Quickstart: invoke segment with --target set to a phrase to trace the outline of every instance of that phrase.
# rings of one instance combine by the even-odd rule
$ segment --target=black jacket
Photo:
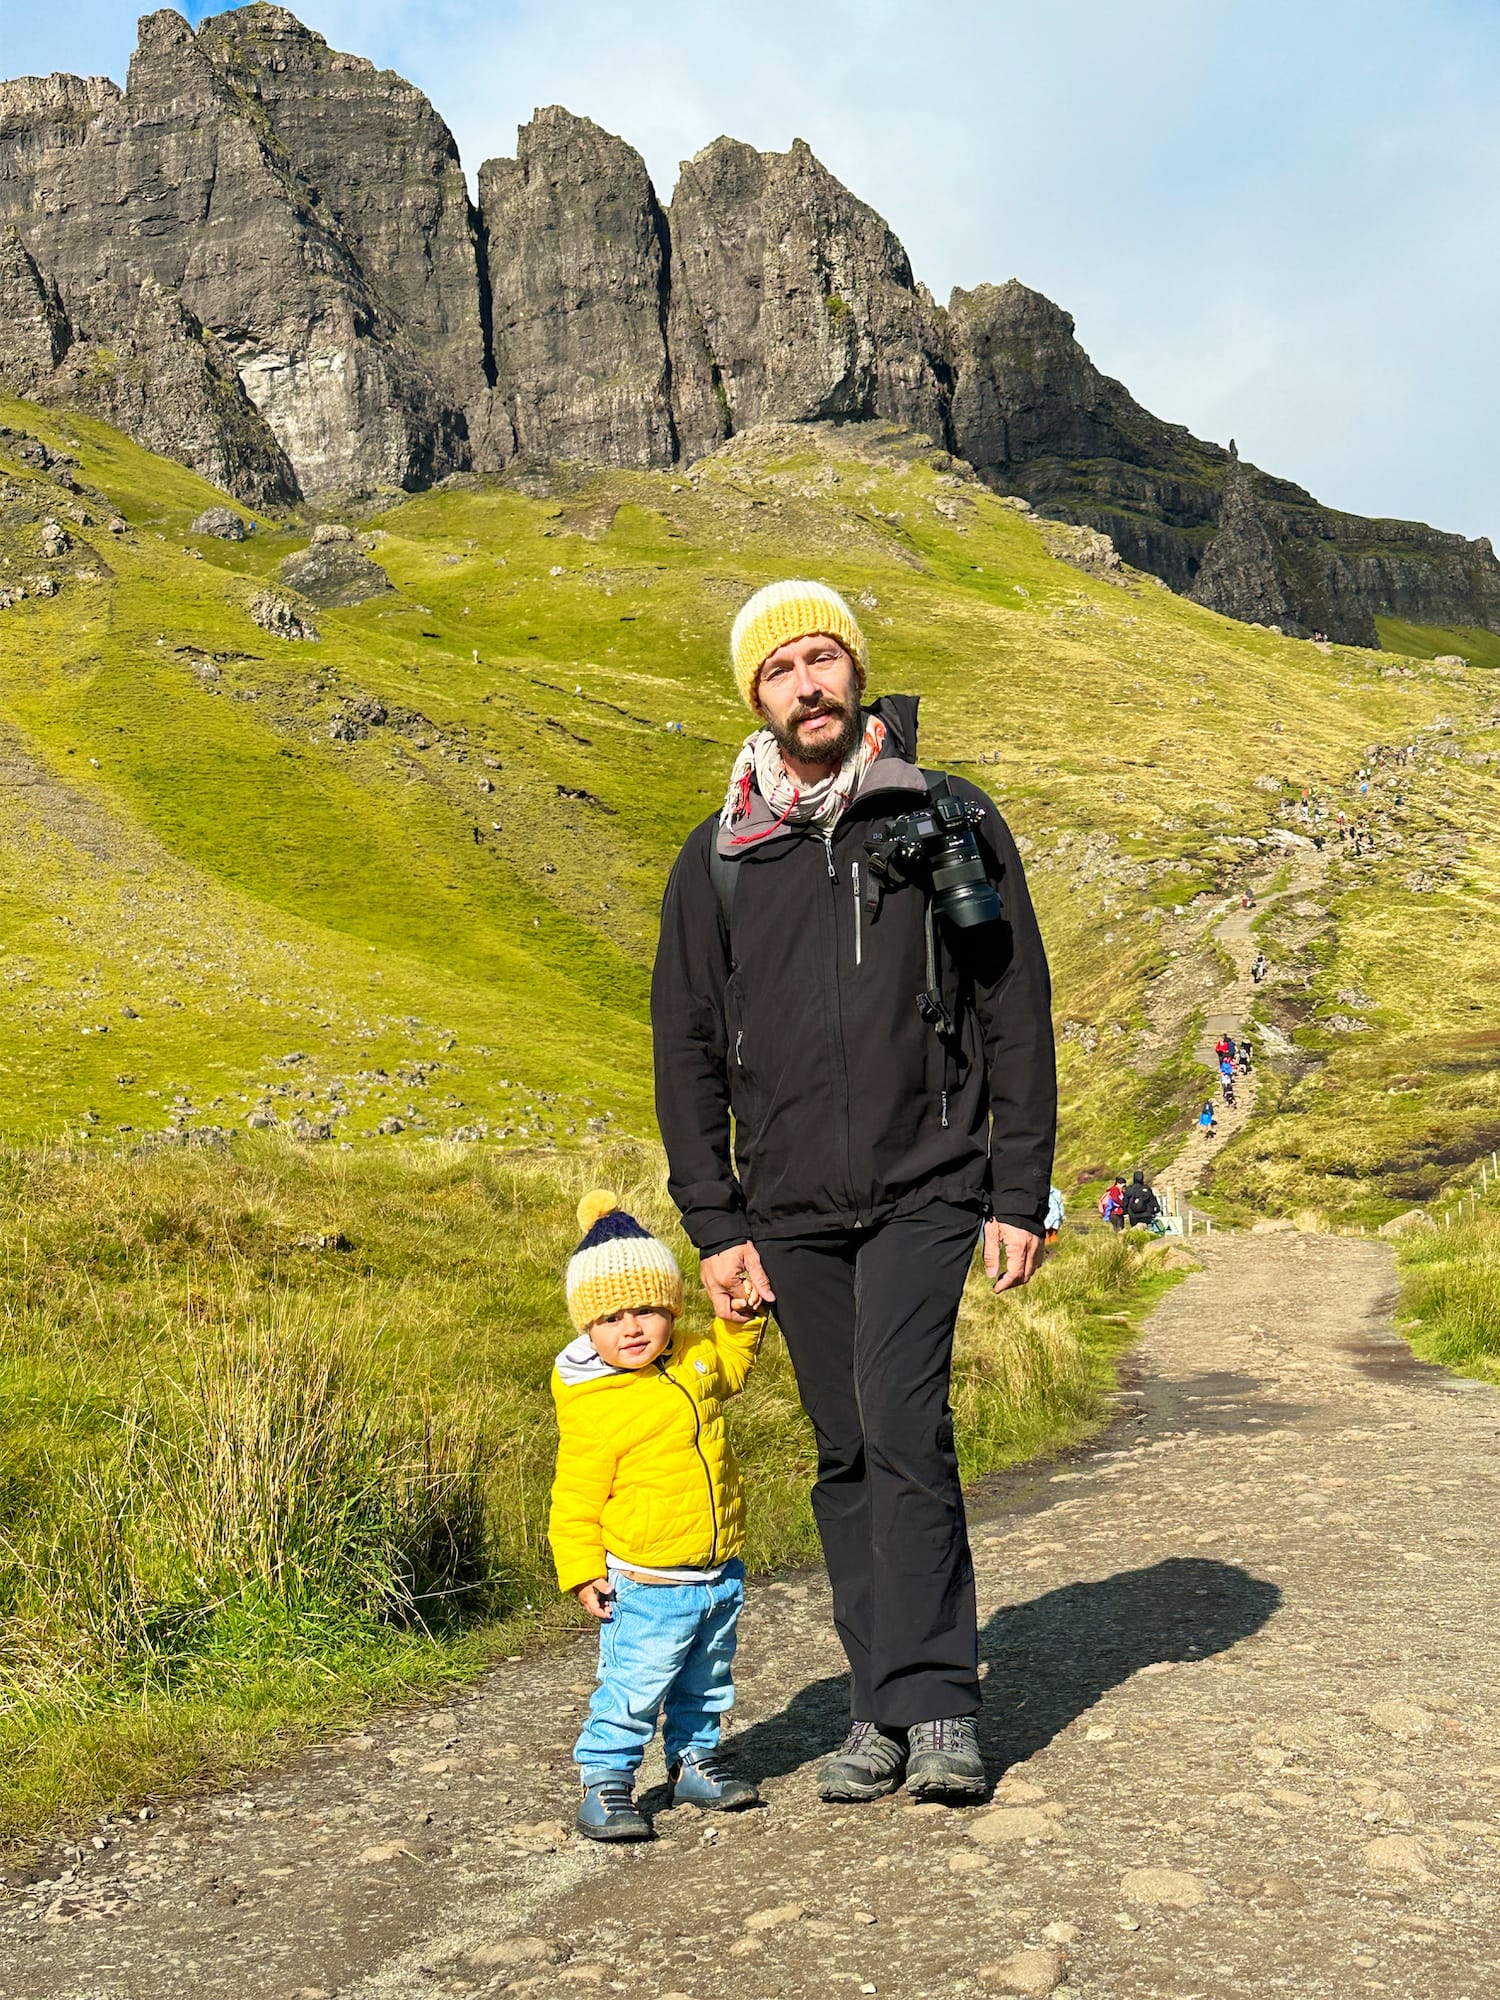
[[[945,1043],[917,1011],[927,984],[927,894],[915,883],[888,888],[873,916],[865,908],[869,837],[921,801],[926,786],[915,764],[917,699],[896,695],[871,706],[888,727],[887,741],[832,833],[793,825],[741,846],[728,947],[709,861],[713,842],[730,851],[731,836],[714,815],[690,834],[667,883],[652,989],[657,1115],[669,1159],[669,1188],[700,1256],[743,1241],[870,1225],[942,1200],[983,1204],[998,1218],[1043,1233],[1055,1130],[1056,1092],[1048,967],[1015,843],[994,805],[965,779],[951,779],[952,792],[985,810],[976,838],[1004,903],[1004,920],[959,934],[936,925],[941,986],[959,1032]],[[772,817],[757,793],[739,836],[764,832]]]

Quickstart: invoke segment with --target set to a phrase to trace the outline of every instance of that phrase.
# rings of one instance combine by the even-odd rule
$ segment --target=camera
[[[997,921],[1003,913],[999,893],[989,878],[972,829],[983,820],[983,810],[951,795],[946,775],[928,775],[928,802],[892,822],[869,848],[871,870],[884,882],[897,870],[908,879],[919,869],[929,878],[933,911],[956,928],[967,929]]]

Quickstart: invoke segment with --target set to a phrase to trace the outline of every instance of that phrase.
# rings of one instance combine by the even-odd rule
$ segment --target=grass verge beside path
[[[1405,1279],[1399,1328],[1419,1356],[1461,1374],[1500,1384],[1500,1215],[1481,1210],[1470,1220],[1448,1230],[1415,1232],[1401,1239],[1398,1263]]]
[[[659,1159],[642,1145],[584,1159],[446,1147],[355,1158],[264,1141],[228,1153],[176,1150],[119,1160],[20,1150],[0,1159],[0,1844],[13,1845],[176,1786],[221,1779],[382,1701],[460,1681],[575,1622],[556,1596],[543,1537],[554,1440],[548,1381],[552,1356],[570,1333],[560,1289],[579,1191],[602,1180],[689,1257],[665,1204]],[[1139,1306],[1171,1279],[1126,1238],[1070,1239],[1029,1290],[995,1302],[976,1281],[962,1314],[954,1390],[964,1474],[968,1480],[1077,1439],[1105,1416],[1114,1356],[1131,1336]],[[807,1495],[814,1453],[783,1347],[774,1338],[732,1418],[749,1485],[753,1570],[808,1560],[816,1547]]]

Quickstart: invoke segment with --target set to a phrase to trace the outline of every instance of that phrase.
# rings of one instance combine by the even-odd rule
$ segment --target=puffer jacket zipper
[[[854,960],[856,968],[862,966],[862,918],[860,872],[860,863],[856,859],[851,865],[854,914],[854,939],[855,955]]]
[[[664,1380],[686,1397],[692,1411],[694,1427],[693,1448],[704,1471],[712,1530],[711,1550],[707,1563],[694,1567],[711,1568],[716,1564],[719,1526],[711,1470],[701,1444],[701,1414],[697,1400],[689,1389],[670,1374],[664,1357],[658,1357],[655,1365]]]

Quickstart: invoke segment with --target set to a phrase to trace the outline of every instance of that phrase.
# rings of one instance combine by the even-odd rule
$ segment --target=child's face
[[[672,1314],[661,1308],[643,1306],[621,1309],[592,1323],[588,1330],[590,1339],[597,1353],[611,1367],[629,1370],[642,1369],[650,1365],[664,1352],[670,1343],[674,1323]]]

